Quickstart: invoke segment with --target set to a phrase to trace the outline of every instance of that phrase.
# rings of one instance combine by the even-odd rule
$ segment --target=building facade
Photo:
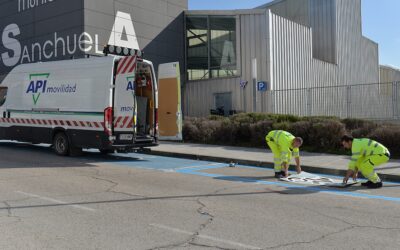
[[[396,84],[384,87],[389,91],[382,91],[383,87],[379,82],[398,82],[399,71],[378,66],[378,44],[363,36],[361,18],[361,0],[275,0],[255,9],[223,11],[187,11],[188,0],[0,0],[0,82],[16,65],[41,61],[66,60],[88,56],[103,56],[103,46],[108,44],[144,50],[144,58],[153,61],[156,71],[160,63],[180,62],[182,85],[184,115],[200,117],[215,113],[227,115],[239,112],[262,112],[304,115],[329,115],[343,117],[375,118],[383,114],[400,116],[400,87]],[[388,102],[399,99],[397,104]],[[387,112],[391,106],[392,113]]]
[[[156,67],[161,63],[176,61],[184,62],[184,48],[183,11],[188,8],[187,0],[128,0],[124,1],[108,0],[0,0],[0,80],[18,64],[42,61],[60,60],[83,57],[88,55],[95,56],[102,56],[104,45],[109,44],[142,49],[145,54],[145,58],[152,61]]]
[[[385,83],[400,82],[400,69],[397,68],[392,66],[386,65],[380,65],[380,83]]]
[[[340,107],[344,101],[341,97],[348,95],[345,87],[322,96],[320,90],[314,92],[312,88],[323,88],[340,85],[342,86],[367,83],[379,83],[378,44],[363,36],[361,28],[361,0],[277,0],[255,9],[239,11],[186,11],[188,82],[185,87],[185,113],[190,116],[204,116],[210,114],[210,108],[214,109],[222,106],[230,111],[285,113],[301,115],[333,115],[343,117],[349,115],[348,110]],[[218,36],[218,31],[214,29],[213,19],[230,18],[235,21],[229,37]],[[214,69],[216,60],[226,73],[217,75]],[[219,53],[222,58],[214,58],[213,53]],[[198,20],[203,18],[203,26]],[[218,49],[224,44],[226,48]],[[208,22],[208,30],[204,27]],[[232,64],[223,64],[228,61]]]

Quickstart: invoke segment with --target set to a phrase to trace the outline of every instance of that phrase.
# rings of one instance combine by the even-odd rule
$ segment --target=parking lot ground
[[[201,161],[141,154],[118,154],[103,156],[95,151],[87,152],[81,157],[57,157],[48,147],[2,142],[0,148],[0,249],[337,249],[341,248],[362,249],[396,249],[400,243],[400,184],[385,182],[383,189],[371,190],[355,186],[345,189],[338,189],[285,182],[272,178],[273,170],[240,165],[233,168],[224,163],[208,161]]]

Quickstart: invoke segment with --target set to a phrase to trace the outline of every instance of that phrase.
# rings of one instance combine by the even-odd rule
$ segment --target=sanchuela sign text
[[[94,53],[98,54],[102,54],[103,46],[98,34],[90,34],[87,32],[83,32],[80,34],[75,34],[63,36],[59,36],[59,32],[54,32],[53,38],[42,42],[34,42],[29,45],[23,46],[20,41],[21,30],[18,24],[13,23],[6,26],[2,31],[1,42],[5,50],[4,52],[0,51],[1,55],[0,63],[8,67],[13,67],[18,64],[35,62],[60,57],[64,57],[69,55],[73,55],[79,50],[83,52],[88,52],[94,49]],[[108,39],[108,44],[117,46],[133,48],[134,49],[140,49],[138,43],[132,19],[130,14],[118,11],[115,18],[111,33]],[[126,33],[127,34],[124,39],[121,36]]]

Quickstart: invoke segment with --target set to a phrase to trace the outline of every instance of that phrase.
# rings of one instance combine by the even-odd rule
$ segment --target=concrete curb
[[[273,162],[263,161],[259,161],[239,159],[225,158],[227,157],[211,156],[194,154],[171,152],[160,151],[154,150],[147,150],[140,153],[160,156],[181,158],[194,160],[198,160],[220,162],[227,163],[234,162],[241,165],[246,165],[258,167],[263,168],[273,168]],[[339,169],[325,168],[313,166],[302,165],[302,169],[307,172],[322,174],[333,175],[344,176],[347,170]],[[383,181],[400,182],[400,176],[396,175],[378,173],[380,177]]]

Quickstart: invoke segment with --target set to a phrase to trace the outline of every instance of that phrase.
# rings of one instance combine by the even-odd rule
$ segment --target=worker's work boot
[[[367,182],[361,183],[361,186],[365,186],[366,187],[372,184],[372,183],[369,179]]]
[[[284,173],[282,176],[282,172],[275,172],[275,178],[279,178],[279,179],[284,177]]]
[[[367,184],[367,188],[373,189],[380,188],[383,186],[382,181],[381,182],[373,183],[371,182],[368,186]]]

